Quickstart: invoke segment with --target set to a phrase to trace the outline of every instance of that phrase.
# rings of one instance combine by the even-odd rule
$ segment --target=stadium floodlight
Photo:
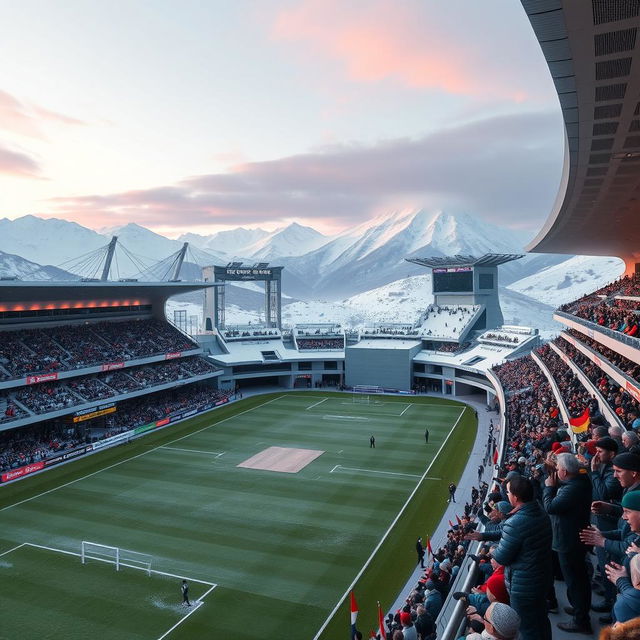
[[[121,566],[144,571],[150,576],[151,574],[152,556],[123,548],[96,543],[88,541],[82,541],[81,546],[81,563],[85,565],[88,560],[92,560],[114,564],[117,572]]]

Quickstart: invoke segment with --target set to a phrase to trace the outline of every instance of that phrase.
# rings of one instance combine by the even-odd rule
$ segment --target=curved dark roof
[[[166,301],[169,297],[202,289],[207,287],[220,286],[210,282],[159,282],[155,283],[145,282],[82,282],[64,281],[60,282],[46,281],[27,281],[12,280],[10,281],[0,281],[0,302],[5,303],[18,303],[22,302],[37,303],[53,303],[65,301],[73,301],[82,302],[100,300],[144,300],[146,304],[155,304]]]
[[[615,255],[628,259],[639,252],[640,241],[640,39],[637,34],[640,23],[640,1],[634,0],[521,0],[544,54],[557,91],[565,125],[565,160],[561,185],[553,210],[540,232],[527,248],[531,251],[599,255]]]

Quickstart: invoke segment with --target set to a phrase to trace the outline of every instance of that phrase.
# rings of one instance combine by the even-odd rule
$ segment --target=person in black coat
[[[422,539],[420,536],[417,540],[416,545],[416,550],[418,557],[418,561],[420,564],[421,568],[425,568],[424,565],[424,561],[425,551],[424,547],[422,543]]]
[[[587,547],[580,541],[579,532],[589,525],[591,512],[592,488],[588,473],[573,454],[564,453],[557,456],[556,472],[549,474],[545,481],[543,497],[544,508],[551,518],[553,537],[553,550],[557,552],[560,566],[566,586],[568,599],[573,609],[573,618],[570,622],[558,622],[558,627],[565,631],[591,633],[590,611],[591,603],[591,592],[589,575],[587,571],[586,559]]]

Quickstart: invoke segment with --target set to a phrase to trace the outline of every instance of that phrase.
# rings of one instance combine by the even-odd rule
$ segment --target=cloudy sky
[[[188,231],[206,233],[238,225],[272,228],[294,220],[331,233],[386,212],[410,207],[465,212],[496,223],[536,231],[548,215],[558,187],[563,153],[562,123],[556,96],[543,58],[520,3],[509,0],[167,0],[94,1],[0,0],[0,218],[30,214],[61,217],[95,228],[134,222],[172,236]]]

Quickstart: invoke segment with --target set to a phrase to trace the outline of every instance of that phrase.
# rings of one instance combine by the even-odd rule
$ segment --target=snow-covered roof
[[[423,343],[419,340],[384,338],[379,338],[377,339],[366,339],[360,340],[357,344],[347,347],[350,349],[407,349],[419,346]]]
[[[324,360],[328,359],[339,360],[344,358],[344,349],[336,350],[309,350],[299,351],[289,346],[285,346],[282,340],[266,340],[262,341],[243,341],[227,343],[229,353],[212,356],[215,361],[227,366],[244,364],[280,361],[284,362],[318,360]],[[275,352],[276,359],[265,359],[263,352]]]
[[[441,267],[480,266],[497,266],[515,260],[522,258],[525,254],[500,254],[488,253],[478,257],[470,255],[458,255],[441,257],[409,258],[404,259],[408,262],[431,268]]]
[[[505,346],[482,344],[476,344],[476,345],[460,353],[451,353],[428,351],[423,350],[414,357],[415,362],[452,366],[466,368],[483,372],[502,362],[507,358],[513,356],[513,347],[509,346]]]

